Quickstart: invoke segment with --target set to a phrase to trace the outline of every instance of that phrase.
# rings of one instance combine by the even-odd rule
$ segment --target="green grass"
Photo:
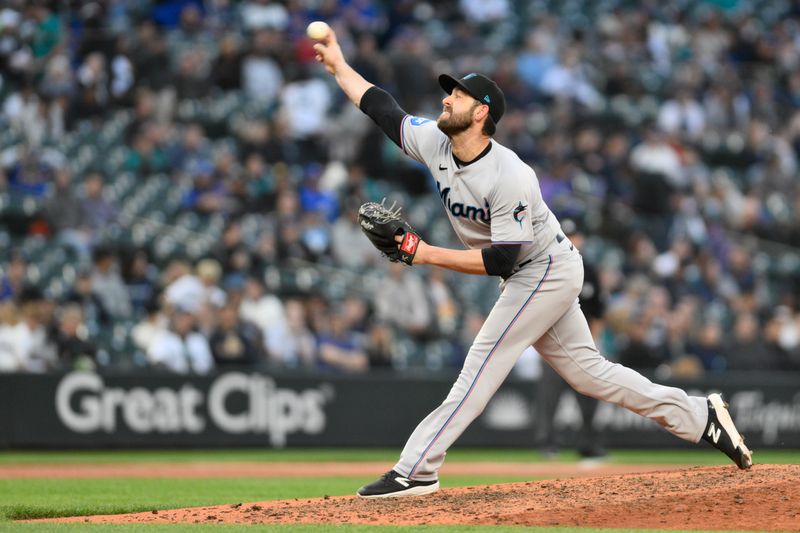
[[[594,533],[631,532],[627,530],[576,528],[458,527],[391,527],[322,525],[302,526],[153,525],[19,524],[10,520],[25,518],[130,512],[278,499],[303,498],[352,494],[355,488],[367,480],[362,477],[321,477],[317,478],[224,478],[202,479],[177,478],[157,479],[130,478],[70,479],[0,479],[0,532],[118,532],[171,533],[207,531],[215,533],[266,531],[312,533],[353,531],[357,533],[371,531],[398,533],[414,531],[451,533],[460,531],[493,533],[526,531],[556,533]],[[389,466],[396,460],[397,450],[175,450],[72,452],[50,452],[10,451],[0,452],[0,464],[153,463],[155,468],[162,463],[203,461],[222,462],[245,461],[269,462],[314,461],[383,461]],[[728,463],[717,451],[710,450],[614,450],[609,458],[612,463],[650,463],[707,465]],[[448,453],[448,463],[484,461],[515,462],[533,462],[541,460],[540,454],[527,450],[489,450],[455,449]],[[527,479],[519,476],[452,476],[442,479],[443,487],[509,482]],[[800,463],[800,450],[773,450],[757,452],[756,459],[762,463]],[[559,458],[560,463],[575,461],[575,454],[563,453]]]
[[[157,479],[135,478],[65,479],[0,479],[0,517],[8,520],[98,514],[110,514],[231,503],[239,503],[277,499],[310,498],[353,494],[358,487],[369,480],[362,477],[321,477],[317,478],[261,478]],[[442,486],[450,487],[529,480],[519,476],[449,476]]]
[[[351,449],[337,450],[308,448],[284,450],[262,449],[182,450],[26,451],[0,451],[0,464],[70,464],[93,463],[183,463],[204,461],[219,462],[318,462],[340,461],[385,462],[390,465],[396,461],[399,449]],[[728,459],[711,447],[698,449],[640,450],[612,450],[608,460],[613,463],[643,464],[647,463],[710,465],[727,463]],[[545,459],[537,451],[521,449],[461,449],[455,448],[447,453],[447,462],[472,462],[485,461],[500,462],[537,462]],[[754,450],[756,463],[783,464],[800,464],[800,450]],[[579,457],[573,452],[563,452],[557,461],[573,462]]]

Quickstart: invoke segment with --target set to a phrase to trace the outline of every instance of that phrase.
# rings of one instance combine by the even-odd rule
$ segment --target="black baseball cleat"
[[[421,481],[409,479],[392,470],[383,475],[377,480],[360,488],[357,492],[357,496],[364,498],[384,498],[413,496],[431,494],[439,490],[439,484],[438,480],[428,481]]]
[[[707,397],[709,414],[708,421],[702,438],[727,455],[741,469],[749,469],[752,465],[752,452],[744,445],[744,438],[740,435],[735,426],[725,403],[720,394],[715,393]]]

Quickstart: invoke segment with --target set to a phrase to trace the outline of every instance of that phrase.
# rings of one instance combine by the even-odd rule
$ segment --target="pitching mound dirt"
[[[432,496],[389,500],[362,500],[352,496],[282,501],[272,501],[109,516],[77,517],[61,520],[75,522],[136,523],[217,523],[262,524],[285,523],[382,524],[406,525],[429,524],[471,524],[535,526],[557,525],[572,526],[724,530],[800,531],[800,465],[757,465],[745,473],[733,467],[708,467],[592,478],[581,478],[446,489]]]
[[[319,463],[235,462],[225,463],[192,462],[171,464],[153,463],[113,464],[26,464],[0,465],[0,478],[103,478],[108,477],[169,478],[261,477],[265,478],[284,477],[338,477],[343,476],[362,477],[365,482],[387,469],[387,462],[329,462]],[[532,479],[562,477],[592,477],[672,469],[683,469],[690,465],[631,465],[588,461],[578,463],[482,462],[445,464],[442,476],[465,475],[526,476]]]

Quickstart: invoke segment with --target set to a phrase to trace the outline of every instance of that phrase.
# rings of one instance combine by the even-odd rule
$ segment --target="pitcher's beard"
[[[444,118],[441,115],[437,121],[437,125],[440,130],[441,131],[450,137],[465,131],[470,127],[472,119],[471,109],[469,112],[464,112],[459,114],[455,114],[451,111],[448,117]]]

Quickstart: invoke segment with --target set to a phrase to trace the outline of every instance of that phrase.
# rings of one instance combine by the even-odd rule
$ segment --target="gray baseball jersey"
[[[514,152],[494,141],[488,154],[473,163],[459,168],[453,157],[450,139],[439,130],[435,121],[407,115],[402,124],[401,147],[411,157],[427,165],[436,181],[437,189],[453,228],[464,245],[470,248],[482,248],[495,244],[522,244],[517,263],[521,264],[542,254],[556,236],[560,228],[558,222],[543,200],[537,177],[532,168],[524,163]]]
[[[479,159],[459,169],[453,157],[450,139],[440,131],[434,121],[406,115],[402,123],[400,144],[405,153],[428,166],[436,180],[439,194],[455,231],[467,247],[480,248],[499,243],[520,243],[522,247],[515,273],[502,282],[500,296],[470,348],[463,367],[447,398],[416,427],[393,470],[406,477],[426,481],[437,479],[447,449],[482,411],[525,349],[532,344],[543,358],[578,392],[622,406],[653,420],[675,435],[693,442],[699,441],[708,417],[707,398],[689,396],[682,390],[653,383],[633,370],[608,361],[598,353],[588,325],[579,307],[578,298],[583,282],[583,265],[579,253],[561,233],[559,224],[543,200],[535,173],[510,150],[493,141],[490,151]]]

